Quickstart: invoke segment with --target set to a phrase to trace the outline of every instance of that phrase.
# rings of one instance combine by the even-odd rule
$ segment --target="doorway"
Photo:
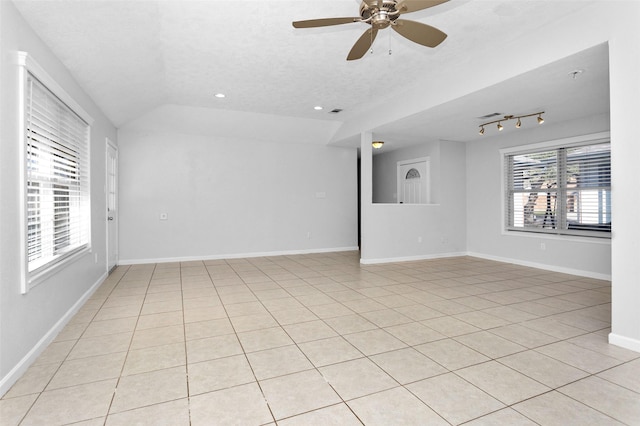
[[[106,256],[107,260],[106,265],[108,274],[117,266],[118,258],[118,199],[117,195],[118,181],[118,154],[117,147],[112,141],[107,138],[106,141],[106,195],[107,217],[107,239]]]
[[[403,204],[428,204],[430,201],[429,176],[429,157],[409,160],[405,160],[397,162],[397,170],[398,174],[397,181],[397,185],[398,203]]]

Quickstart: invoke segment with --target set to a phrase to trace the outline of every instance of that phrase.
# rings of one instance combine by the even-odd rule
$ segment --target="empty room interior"
[[[640,2],[633,0],[324,0],[316,3],[297,0],[91,0],[0,0],[0,425],[593,425],[640,425],[640,192],[638,186],[640,91]]]

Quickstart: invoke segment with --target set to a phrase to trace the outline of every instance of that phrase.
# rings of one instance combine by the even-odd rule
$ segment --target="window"
[[[610,238],[611,228],[611,178],[610,141],[599,139],[548,148],[535,149],[504,153],[506,183],[506,229],[510,230],[569,235],[584,235]]]
[[[50,270],[59,263],[89,246],[89,128],[89,122],[81,116],[86,115],[51,78],[23,53],[21,84],[23,110],[22,125],[24,141],[24,210],[26,234],[24,242],[26,291],[34,278]]]

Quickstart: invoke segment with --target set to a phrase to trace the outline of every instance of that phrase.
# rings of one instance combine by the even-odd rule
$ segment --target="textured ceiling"
[[[522,115],[543,111],[547,123],[558,123],[609,113],[609,90],[608,45],[602,44],[506,80],[482,90],[468,94],[454,100],[373,129],[377,138],[400,142],[390,144],[386,150],[420,140],[426,135],[435,140],[474,141],[497,133],[496,123],[486,127],[484,137],[478,134],[480,124],[500,119],[505,115]],[[535,127],[537,123],[535,116],[522,119],[523,128]],[[501,135],[516,131],[515,120],[504,123],[504,129]],[[495,113],[502,114],[491,118],[480,118]],[[572,73],[577,70],[582,71],[574,77]]]
[[[450,36],[436,49],[425,48],[404,39],[389,29],[379,33],[372,52],[359,61],[346,62],[345,58],[352,45],[369,26],[361,23],[314,29],[293,29],[291,21],[327,17],[358,16],[358,2],[354,0],[275,0],[235,1],[77,0],[13,0],[20,12],[117,127],[121,126],[162,105],[172,104],[327,120],[346,121],[365,113],[372,106],[408,93],[423,82],[436,78],[448,69],[470,65],[466,59],[469,53],[494,48],[503,40],[515,40],[548,22],[571,13],[584,6],[585,1],[499,0],[453,0],[442,5],[402,16],[438,27]],[[522,90],[518,112],[545,106],[549,101],[541,97],[539,90]],[[478,111],[464,112],[466,102],[454,106],[457,113],[474,114]],[[442,138],[465,140],[454,135],[437,135]],[[218,92],[226,93],[226,99],[217,99],[213,95]],[[551,87],[543,93],[557,93],[559,87]],[[334,108],[344,109],[341,114],[328,114]],[[499,97],[500,90],[494,88],[491,99]],[[401,129],[391,126],[386,130],[391,134]],[[493,105],[486,105],[482,112],[492,112]],[[326,109],[319,112],[312,108],[320,104]],[[469,126],[477,127],[477,120],[470,120]],[[511,92],[504,92],[503,97],[513,97]],[[449,113],[444,105],[441,114]]]

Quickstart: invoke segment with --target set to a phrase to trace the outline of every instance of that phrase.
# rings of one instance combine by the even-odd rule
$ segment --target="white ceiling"
[[[423,139],[426,134],[433,140],[474,141],[497,134],[497,123],[486,126],[484,136],[479,135],[479,125],[500,119],[507,115],[523,115],[543,111],[547,123],[557,123],[609,113],[609,92],[608,47],[603,44],[504,81],[482,90],[461,97],[430,109],[373,129],[378,139],[396,141],[400,144]],[[516,120],[502,122],[504,129],[501,134],[517,131],[515,127]],[[538,126],[536,116],[521,119],[523,128]],[[491,118],[480,118],[493,113],[502,114]],[[582,71],[574,77],[572,73],[578,70]]]
[[[549,0],[453,0],[442,5],[402,16],[438,27],[450,36],[439,46],[431,49],[414,44],[388,29],[379,33],[372,53],[357,61],[346,62],[345,58],[352,45],[369,26],[359,23],[313,29],[293,29],[291,21],[327,17],[358,16],[358,2],[354,0],[233,0],[168,0],[13,0],[17,7],[30,25],[60,59],[114,124],[119,127],[163,105],[180,105],[344,122],[367,113],[368,108],[409,92],[426,80],[435,78],[449,67],[469,66],[465,58],[469,52],[500,47],[501,40],[516,40],[549,22],[576,11],[589,2]],[[557,119],[568,119],[608,112],[608,74],[606,45],[533,71],[485,90],[374,129],[377,134],[402,140],[411,140],[427,132],[432,138],[467,141],[477,136],[478,116],[494,112],[516,114],[533,112],[539,109],[558,112]],[[577,67],[586,70],[575,82],[567,74]],[[217,99],[213,95],[218,92],[226,93],[226,99]],[[327,113],[334,108],[344,109],[340,114]],[[314,105],[323,105],[324,111],[314,111]]]

